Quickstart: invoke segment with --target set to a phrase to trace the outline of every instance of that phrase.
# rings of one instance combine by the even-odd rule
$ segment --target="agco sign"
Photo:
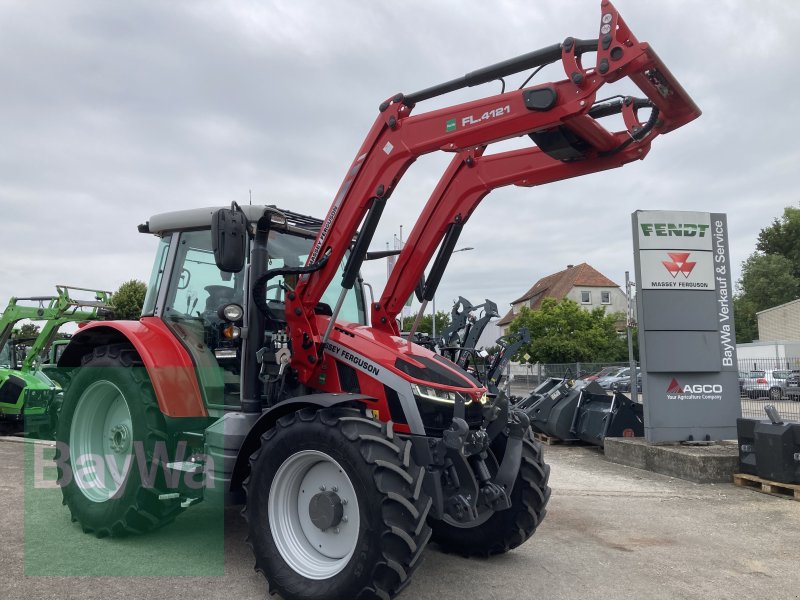
[[[666,393],[668,399],[678,399],[685,400],[689,399],[718,400],[722,400],[723,388],[722,384],[712,384],[702,383],[681,385],[676,378],[673,378],[667,388]]]

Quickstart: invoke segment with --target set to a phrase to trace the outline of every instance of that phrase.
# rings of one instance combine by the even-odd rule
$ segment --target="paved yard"
[[[800,502],[775,498],[729,485],[699,485],[608,463],[597,449],[556,446],[547,448],[547,458],[551,465],[553,493],[548,517],[530,542],[509,554],[489,560],[469,560],[443,554],[431,546],[413,582],[400,598],[443,600],[477,598],[482,600],[540,598],[556,599],[685,598],[800,598]],[[0,515],[2,550],[0,554],[0,599],[90,599],[131,598],[254,599],[266,597],[264,581],[252,570],[253,560],[245,543],[243,522],[235,509],[225,510],[224,518],[214,519],[213,510],[198,505],[160,533],[128,540],[98,540],[84,534],[70,520],[57,490],[23,493],[23,444],[0,441],[0,487],[4,508]],[[210,576],[115,577],[41,576],[50,573],[73,573],[83,567],[87,573],[165,573],[214,574]]]

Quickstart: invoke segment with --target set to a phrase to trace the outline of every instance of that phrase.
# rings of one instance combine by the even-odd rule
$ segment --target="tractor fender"
[[[361,394],[345,393],[320,393],[296,397],[280,403],[265,411],[247,432],[239,449],[231,476],[230,490],[236,492],[240,491],[244,480],[250,472],[249,458],[260,446],[260,438],[268,430],[273,427],[281,417],[305,408],[323,409],[339,406],[364,408],[366,402],[375,402],[375,399]]]
[[[96,347],[116,343],[129,343],[135,348],[147,371],[157,399],[159,408],[163,414],[169,417],[207,417],[208,415],[197,379],[192,358],[177,338],[160,319],[153,317],[144,317],[139,321],[94,321],[84,326],[71,338],[58,363],[58,367],[80,367],[84,356],[93,352]]]

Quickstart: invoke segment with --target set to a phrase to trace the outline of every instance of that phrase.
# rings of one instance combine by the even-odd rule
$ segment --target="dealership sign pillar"
[[[726,215],[722,214],[666,211],[637,211],[632,214],[637,297],[637,318],[643,386],[645,437],[650,442],[665,442],[736,439],[736,419],[741,416],[733,311],[733,295]]]

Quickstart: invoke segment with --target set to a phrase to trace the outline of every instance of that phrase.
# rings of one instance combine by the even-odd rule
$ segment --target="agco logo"
[[[690,253],[667,252],[667,253],[671,260],[669,261],[662,261],[662,263],[674,280],[680,272],[687,279],[696,265],[696,262],[689,262],[688,260]]]
[[[687,223],[683,224],[667,223],[641,223],[640,225],[642,232],[645,237],[655,236],[662,237],[705,237],[706,233],[710,226],[706,224],[697,224]]]
[[[681,395],[694,394],[722,394],[723,390],[723,386],[720,384],[690,384],[683,386],[679,383],[677,379],[673,378],[667,388],[667,394]]]

